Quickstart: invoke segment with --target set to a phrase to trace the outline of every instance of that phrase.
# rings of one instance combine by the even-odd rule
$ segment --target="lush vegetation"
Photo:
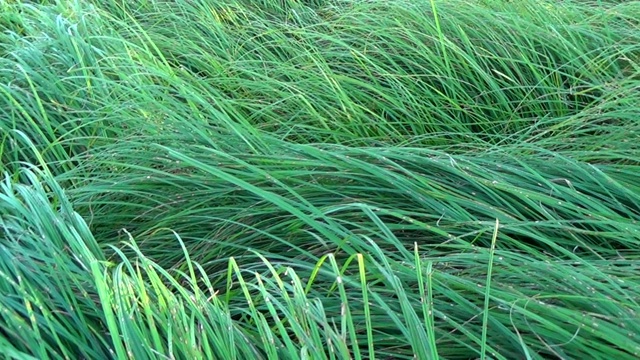
[[[0,331],[0,352],[11,359],[572,359],[632,359],[640,357],[640,79],[640,1],[481,0],[104,0],[0,1]]]

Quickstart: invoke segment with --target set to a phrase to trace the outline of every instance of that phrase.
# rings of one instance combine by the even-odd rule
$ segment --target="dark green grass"
[[[61,1],[0,3],[0,154],[3,177],[0,199],[0,352],[13,359],[226,359],[634,359],[639,355],[640,267],[639,107],[640,5],[637,1],[306,1]]]

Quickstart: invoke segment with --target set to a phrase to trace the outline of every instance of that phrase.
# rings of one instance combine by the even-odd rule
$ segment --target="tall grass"
[[[639,2],[519,1],[297,1],[59,1],[0,4],[0,154],[3,177],[0,193],[0,351],[13,359],[131,358],[138,359],[459,359],[636,358],[640,352],[639,325],[640,204],[638,136],[640,9]]]

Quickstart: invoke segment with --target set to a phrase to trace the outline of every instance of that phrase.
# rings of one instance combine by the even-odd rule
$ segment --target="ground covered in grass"
[[[176,0],[88,1],[1,1],[0,13],[0,353],[11,359],[637,359],[640,353],[640,1],[501,0]]]

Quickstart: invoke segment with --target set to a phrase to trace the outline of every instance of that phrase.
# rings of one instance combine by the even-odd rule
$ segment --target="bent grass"
[[[638,2],[440,1],[201,1],[70,2],[8,3],[0,4],[0,152],[3,180],[0,191],[0,351],[15,359],[127,358],[144,359],[461,359],[634,358],[640,353],[638,334],[640,209],[638,134]]]

